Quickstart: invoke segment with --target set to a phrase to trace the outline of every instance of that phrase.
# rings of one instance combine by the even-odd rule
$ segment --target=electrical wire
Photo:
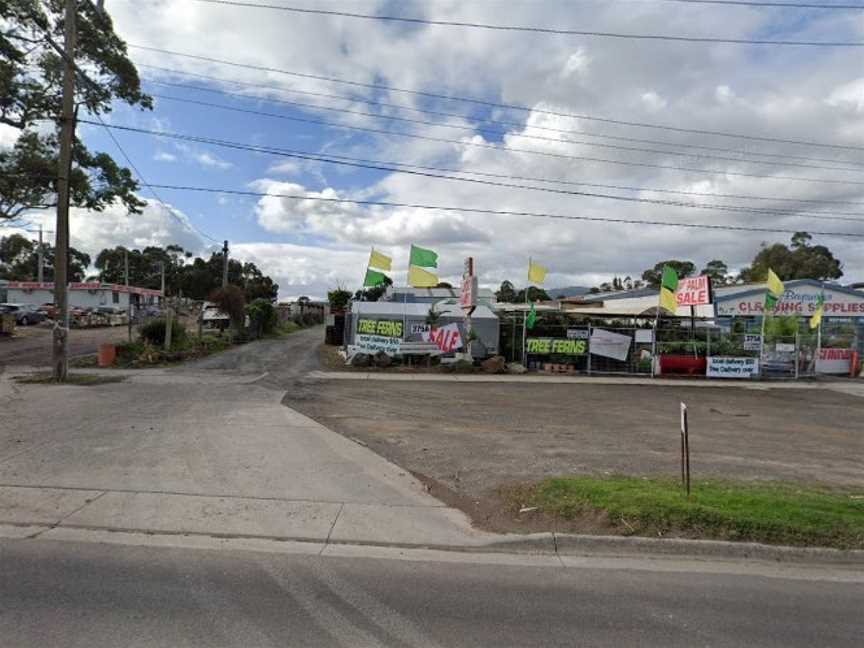
[[[585,120],[624,126],[655,129],[672,132],[706,135],[747,140],[864,152],[864,146],[856,146],[814,141],[773,137],[680,127],[642,122],[621,120],[584,114],[550,110],[515,104],[502,103],[467,97],[454,96],[426,91],[401,88],[382,84],[366,83],[332,77],[239,62],[130,43],[127,43],[128,47],[136,49],[245,69],[281,74],[295,77],[329,82],[381,91],[401,93],[422,97],[448,101],[456,101],[491,108],[520,111],[531,113]]]
[[[226,110],[304,123],[314,124],[332,128],[402,137],[496,151],[505,151],[543,156],[558,159],[584,161],[615,165],[619,165],[679,171],[709,175],[745,177],[776,180],[789,180],[814,183],[864,185],[864,181],[775,175],[756,174],[716,169],[708,169],[622,160],[615,160],[590,156],[575,155],[519,148],[510,146],[459,140],[361,126],[347,125],[324,120],[276,114],[239,108],[189,99],[177,98],[153,93],[153,97]],[[613,148],[628,148],[614,145],[604,145]],[[857,169],[842,169],[857,172]]]
[[[526,123],[499,119],[475,118],[469,115],[420,108],[350,96],[309,91],[264,84],[239,81],[220,77],[170,69],[164,67],[138,63],[137,67],[159,70],[180,76],[188,76],[253,88],[261,88],[277,92],[340,100],[354,103],[361,102],[368,105],[422,114],[473,121],[505,127],[498,131],[488,132],[508,133],[512,136],[535,139],[535,136],[513,133],[508,128],[526,128]],[[405,121],[427,124],[427,121],[409,119],[378,113],[359,111],[268,97],[226,91],[222,89],[147,78],[147,83],[217,94],[243,99],[290,105],[351,114],[366,115],[390,120]],[[584,137],[630,142],[653,144],[678,148],[712,151],[737,155],[743,153],[740,149],[719,147],[680,142],[621,136],[532,124],[530,129],[563,134],[574,134]],[[815,162],[840,163],[864,167],[864,163],[846,159],[818,158],[780,153],[772,153],[747,150],[746,155]],[[452,126],[435,122],[436,126]]]
[[[789,9],[843,10],[864,10],[864,4],[840,4],[806,3],[780,2],[772,1],[749,0],[654,0],[660,2],[672,2],[688,4],[719,5],[768,8]]]
[[[442,123],[363,111],[325,106],[318,104],[257,97],[219,90],[160,81],[147,80],[148,83],[220,94],[232,97],[324,111],[363,116],[439,128],[446,128],[481,134],[505,135],[509,138],[527,139],[557,143],[567,143],[601,148],[694,158],[776,166],[779,163],[775,160],[757,160],[741,157],[729,157],[715,155],[607,144],[569,138],[550,137],[520,133],[499,129],[491,129],[480,126]],[[806,164],[787,161],[788,157],[781,154],[765,154],[785,159],[783,166],[835,171],[847,171],[861,173],[864,168],[864,164],[851,161],[823,160],[837,164],[842,163],[856,165],[860,168]],[[151,96],[172,101],[189,103],[282,119],[293,119],[291,117],[218,104],[212,104],[186,98],[157,94]],[[339,125],[344,128],[355,128],[348,125]],[[615,138],[631,141],[631,138]],[[512,151],[511,147],[502,147]],[[322,122],[329,125],[333,122]],[[473,145],[466,142],[459,143]]]
[[[307,160],[337,165],[418,176],[513,189],[520,189],[591,198],[606,199],[634,203],[740,212],[746,209],[738,207],[710,205],[644,198],[550,188],[461,177],[406,169],[378,164],[363,164],[312,153],[250,145],[218,139],[125,126],[110,125],[109,128],[185,141],[215,145],[227,148],[268,154],[276,156]],[[845,220],[858,220],[807,214],[806,217],[818,219]],[[795,212],[787,212],[789,216],[803,216]],[[756,213],[763,213],[758,210],[751,210]]]
[[[273,197],[307,201],[316,201],[334,203],[344,203],[369,206],[380,206],[392,208],[403,208],[507,216],[517,216],[636,225],[644,225],[734,231],[773,233],[795,233],[800,230],[776,228],[753,227],[699,223],[680,223],[672,221],[643,220],[618,218],[570,215],[550,213],[508,210],[495,210],[476,208],[406,203],[386,201],[360,200],[341,198],[322,198],[306,195],[260,192],[175,185],[155,185],[164,190],[193,191],[257,197]],[[864,233],[832,232],[820,232],[812,231],[814,235],[864,238]]]
[[[442,20],[358,13],[353,12],[306,8],[246,2],[235,0],[194,0],[201,3],[255,9],[277,10],[299,14],[348,18],[365,20],[466,28],[500,31],[609,38],[696,43],[712,43],[746,45],[799,46],[822,47],[864,47],[864,41],[808,41],[753,39],[626,33],[603,31],[565,29],[546,27],[507,25],[462,21]]]

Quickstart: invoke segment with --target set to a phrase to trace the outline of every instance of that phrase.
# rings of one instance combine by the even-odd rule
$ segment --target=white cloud
[[[173,162],[177,160],[177,156],[171,153],[163,151],[158,151],[154,156],[154,160],[159,161],[169,162]]]
[[[193,155],[193,159],[200,164],[206,167],[216,168],[222,170],[228,169],[233,167],[233,164],[217,157],[216,156],[206,152],[201,152]]]
[[[661,110],[667,106],[667,101],[657,93],[653,91],[642,93],[640,98],[642,102],[649,111],[654,112]]]
[[[0,150],[4,149],[8,149],[13,147],[21,131],[5,124],[0,124]]]

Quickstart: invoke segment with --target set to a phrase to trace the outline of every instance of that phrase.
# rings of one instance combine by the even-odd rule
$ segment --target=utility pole
[[[225,239],[223,247],[223,269],[222,286],[223,288],[227,287],[228,283],[229,252],[229,248],[228,241]]]
[[[68,369],[68,295],[67,291],[68,273],[70,177],[72,160],[72,147],[75,127],[74,118],[74,88],[75,74],[74,63],[77,37],[76,22],[76,0],[66,0],[65,15],[64,70],[61,126],[57,186],[58,201],[57,209],[54,273],[54,289],[56,313],[53,332],[52,355],[53,378],[60,383],[66,380]]]
[[[129,290],[129,265],[128,250],[124,248],[124,263],[125,285],[127,289],[126,293],[127,297],[127,336],[130,343],[132,342],[132,294]]]
[[[44,259],[43,236],[43,229],[41,225],[39,227],[39,236],[38,251],[37,255],[38,259],[37,280],[40,285],[44,280]]]

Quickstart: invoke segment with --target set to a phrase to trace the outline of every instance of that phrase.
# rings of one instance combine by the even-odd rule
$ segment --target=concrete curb
[[[670,559],[746,561],[780,563],[791,565],[828,565],[864,568],[864,550],[842,550],[826,548],[778,546],[755,543],[738,543],[724,541],[560,534],[550,532],[536,533],[523,536],[506,536],[490,542],[453,545],[449,544],[338,540],[323,540],[319,538],[246,534],[154,531],[86,525],[56,525],[13,523],[0,523],[0,538],[12,539],[51,540],[58,533],[74,532],[78,541],[86,541],[91,533],[95,542],[104,542],[112,536],[134,535],[143,537],[210,538],[217,540],[264,541],[278,544],[303,543],[325,548],[331,546],[434,550],[453,553],[498,554],[557,557],[610,558],[665,558]]]

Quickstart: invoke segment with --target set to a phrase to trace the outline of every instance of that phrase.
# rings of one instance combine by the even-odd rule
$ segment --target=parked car
[[[46,316],[41,312],[37,310],[35,306],[26,304],[5,303],[0,305],[4,312],[14,314],[17,325],[26,326],[32,324],[36,324],[45,320]]]
[[[37,310],[45,315],[47,319],[55,320],[56,308],[55,304],[51,303],[45,303],[38,307]]]

